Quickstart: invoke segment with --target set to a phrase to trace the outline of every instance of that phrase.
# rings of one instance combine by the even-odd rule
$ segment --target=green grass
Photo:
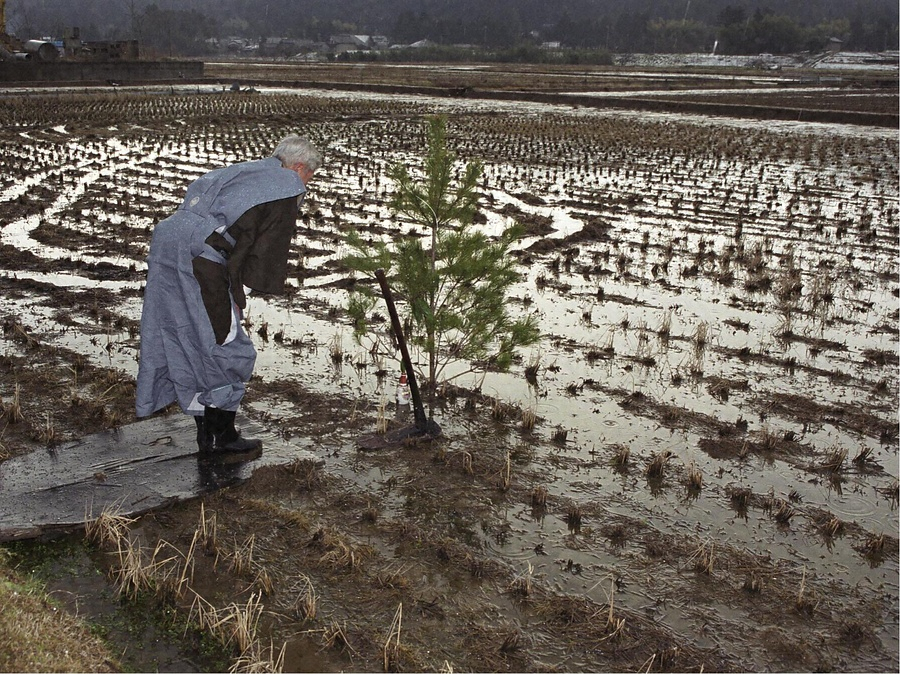
[[[40,583],[33,578],[21,578],[9,565],[9,553],[0,546],[0,671],[23,672],[73,671],[94,672],[118,671],[120,668],[102,640],[92,633],[90,628],[75,617],[60,608],[46,596]]]
[[[103,574],[102,553],[80,536],[68,536],[47,541],[21,541],[0,545],[0,671],[32,672],[37,671],[154,671],[171,659],[185,657],[207,671],[229,671],[234,654],[218,642],[213,634],[204,632],[189,624],[187,612],[156,596],[143,595],[128,601],[117,601],[112,583],[98,594],[95,581],[89,583],[94,614],[86,613],[87,604],[80,605],[78,616],[47,593],[47,585],[63,585],[76,590],[87,575]]]

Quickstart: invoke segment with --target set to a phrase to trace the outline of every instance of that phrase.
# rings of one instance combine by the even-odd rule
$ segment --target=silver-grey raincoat
[[[201,295],[201,287],[194,273],[193,262],[198,256],[225,265],[225,256],[205,242],[214,231],[228,238],[227,229],[247,211],[258,205],[305,194],[305,188],[297,173],[283,168],[280,159],[270,158],[233,165],[212,171],[201,177],[189,186],[183,203],[175,213],[155,226],[151,242],[141,324],[140,356],[136,395],[136,412],[139,417],[146,416],[176,401],[186,414],[202,415],[205,405],[227,410],[237,409],[255,365],[256,351],[240,324],[240,309],[231,301],[234,314],[232,334],[224,343],[218,344]]]

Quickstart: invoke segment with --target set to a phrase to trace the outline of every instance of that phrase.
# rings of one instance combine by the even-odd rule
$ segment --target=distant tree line
[[[511,47],[489,49],[476,46],[450,45],[435,44],[418,47],[404,47],[381,51],[361,52],[348,52],[335,56],[335,60],[353,62],[382,62],[405,63],[425,62],[456,63],[476,62],[483,63],[512,63],[586,65],[611,65],[615,62],[612,53],[605,49],[565,49],[553,50],[543,49],[535,45],[523,43]]]
[[[200,55],[210,50],[209,38],[240,37],[256,40],[267,37],[299,38],[325,42],[334,33],[382,34],[398,45],[424,40],[441,45],[462,45],[546,59],[533,47],[551,41],[576,54],[694,52],[737,54],[816,52],[823,49],[831,38],[840,39],[844,50],[875,51],[898,48],[898,3],[894,0],[780,0],[776,3],[753,0],[560,0],[376,0],[67,0],[7,0],[7,26],[24,38],[46,35],[61,36],[67,27],[79,26],[84,40],[138,39],[144,47],[165,55]]]

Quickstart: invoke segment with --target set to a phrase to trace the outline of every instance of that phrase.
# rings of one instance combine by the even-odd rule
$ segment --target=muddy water
[[[290,380],[313,392],[345,395],[370,414],[383,401],[390,410],[394,380],[376,377],[377,369],[398,370],[396,362],[371,360],[366,342],[357,346],[341,313],[347,293],[332,286],[345,227],[392,223],[385,167],[396,161],[416,161],[421,112],[449,113],[451,135],[463,160],[477,156],[485,162],[483,209],[490,232],[512,222],[511,204],[521,219],[546,218],[556,231],[521,242],[522,279],[513,294],[524,310],[538,312],[545,338],[508,373],[461,377],[456,383],[539,414],[536,448],[527,461],[557,502],[581,507],[584,525],[574,531],[561,508],[537,518],[528,503],[499,510],[504,536],[481,535],[489,553],[519,569],[530,563],[551,587],[605,603],[614,577],[617,600],[708,646],[723,648],[754,670],[794,660],[768,652],[766,636],[773,623],[759,620],[751,603],[734,601],[721,586],[741,586],[749,554],[778,584],[813,587],[828,617],[823,630],[839,629],[842,612],[872,626],[871,653],[836,647],[828,662],[836,666],[897,669],[897,451],[898,273],[897,133],[836,125],[746,122],[689,116],[612,113],[556,106],[300,91],[278,104],[335,114],[311,117],[305,130],[328,150],[328,163],[313,185],[296,245],[298,268],[289,298],[249,298],[247,320],[260,352],[256,372],[263,381]],[[214,133],[184,124],[152,132],[119,121],[121,138],[83,137],[69,124],[3,137],[4,147],[33,145],[32,161],[0,191],[0,243],[38,256],[51,271],[3,265],[2,276],[88,293],[100,288],[123,294],[115,310],[132,322],[140,318],[139,288],[150,226],[177,203],[185,185],[204,169],[260,152],[284,131],[283,124],[229,124]],[[136,373],[136,336],[121,328],[58,325],[53,304],[30,292],[0,299],[0,311],[100,363]],[[715,546],[724,562],[718,585],[681,565],[656,573],[633,543],[616,544],[603,531],[618,523],[631,530],[649,528],[668,540]],[[382,474],[356,460],[351,446],[329,448],[328,469],[366,488]],[[458,407],[437,409],[449,452],[463,452],[472,429]],[[644,467],[660,452],[672,453],[662,481],[647,480]],[[822,511],[842,521],[845,535],[823,536],[815,522]],[[862,552],[868,535],[892,536],[885,554],[873,559]],[[52,195],[21,217],[16,207],[41,185]],[[101,264],[120,270],[125,280],[101,280],[79,268]],[[777,629],[811,635],[817,625],[792,616]],[[757,499],[744,512],[733,507],[732,492],[748,488]],[[776,501],[790,502],[795,514],[785,525],[771,516]],[[613,470],[614,447],[630,448],[630,468]],[[823,469],[830,453],[844,448],[848,454],[839,471]],[[702,490],[692,494],[686,487],[689,469],[702,473]],[[602,232],[579,238],[585,222],[602,223]],[[290,411],[261,400],[276,421]],[[522,375],[528,364],[539,366],[536,384]],[[546,443],[558,429],[566,432],[565,442]],[[74,266],[64,274],[51,270],[61,260]],[[853,464],[864,449],[871,458]]]

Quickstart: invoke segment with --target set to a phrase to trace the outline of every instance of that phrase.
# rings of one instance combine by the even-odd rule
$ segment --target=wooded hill
[[[898,6],[896,0],[781,0],[777,2],[750,0],[526,0],[256,0],[6,0],[8,30],[25,39],[44,35],[61,36],[67,27],[78,26],[85,40],[139,39],[143,45],[162,45],[181,54],[200,54],[209,49],[207,38],[233,36],[251,38],[286,37],[325,41],[334,33],[377,34],[386,36],[391,44],[406,44],[425,39],[441,44],[466,44],[492,49],[556,41],[571,49],[604,49],[613,52],[705,52],[717,44],[717,53],[754,54],[762,52],[781,53],[822,50],[830,38],[839,38],[845,50],[878,51],[898,48]]]

